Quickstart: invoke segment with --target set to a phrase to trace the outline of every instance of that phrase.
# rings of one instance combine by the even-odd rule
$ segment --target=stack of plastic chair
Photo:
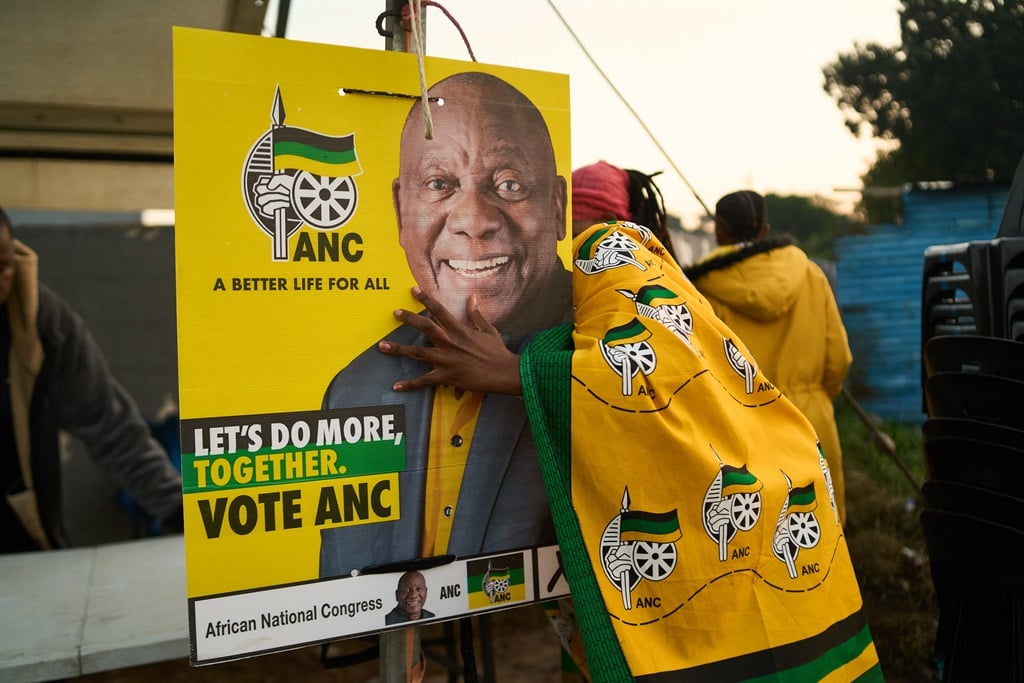
[[[942,681],[1024,681],[1024,342],[976,335],[940,335],[927,340],[923,346],[924,390],[928,416],[922,427],[927,480],[922,489],[925,507],[920,516],[940,612],[935,651],[937,673]]]
[[[999,237],[990,243],[990,281],[997,316],[991,335],[1019,341],[1024,341],[1024,237]]]
[[[974,301],[977,297],[975,290],[976,285],[971,275],[971,256],[969,252],[972,243],[930,246],[925,250],[922,289],[922,342],[936,335],[961,334],[974,334],[978,333]]]
[[[925,249],[922,284],[921,335],[922,348],[932,337],[952,335],[991,335],[991,294],[989,290],[989,265],[988,242],[964,242],[956,244],[931,246]],[[922,387],[926,372],[922,357]]]

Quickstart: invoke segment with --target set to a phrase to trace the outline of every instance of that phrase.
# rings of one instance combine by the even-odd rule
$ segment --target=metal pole
[[[407,662],[417,665],[423,657],[420,640],[420,626],[411,626],[406,628],[386,631],[380,635],[379,674],[382,683],[407,683]],[[385,38],[385,49],[389,51],[408,52],[412,50],[411,35],[406,32],[401,19],[403,6],[408,5],[408,0],[385,0],[386,15],[384,26],[387,34]],[[421,9],[417,16],[425,42],[425,18]],[[426,49],[422,44],[420,49]]]
[[[386,0],[385,17],[384,26],[387,34],[385,38],[385,49],[389,51],[408,52],[412,51],[412,44],[411,33],[406,30],[408,23],[404,28],[401,20],[403,7],[408,4],[408,0]],[[422,6],[417,15],[418,17],[425,50],[426,30],[426,19]]]

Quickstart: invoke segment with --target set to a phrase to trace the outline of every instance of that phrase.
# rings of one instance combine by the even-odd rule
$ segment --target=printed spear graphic
[[[288,244],[286,207],[276,208],[274,214],[273,260],[279,261],[288,260]],[[285,113],[279,85],[276,89],[271,111],[272,129],[284,128]],[[278,170],[275,164],[275,175],[283,173],[283,170]]]
[[[630,567],[627,567],[621,572],[619,580],[619,586],[622,596],[625,609],[631,609]],[[620,525],[621,525],[621,514],[629,511],[630,499],[627,486],[624,490],[622,501],[622,506],[620,510]],[[620,544],[622,543],[621,538],[621,526],[620,526],[619,535]]]

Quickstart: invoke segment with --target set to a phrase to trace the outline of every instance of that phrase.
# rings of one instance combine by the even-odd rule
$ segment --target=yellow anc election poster
[[[539,330],[571,319],[567,227],[570,176],[568,76],[426,57],[424,94],[416,55],[183,28],[174,28],[175,235],[178,349],[187,586],[192,664],[212,663],[407,626],[412,620],[443,620],[567,595],[538,461],[523,404],[518,397],[472,394],[445,387],[398,394],[393,382],[423,375],[430,367],[378,351],[379,341],[424,345],[420,331],[398,323],[394,309],[420,310],[409,289],[417,283],[461,316],[471,295],[512,347]]]

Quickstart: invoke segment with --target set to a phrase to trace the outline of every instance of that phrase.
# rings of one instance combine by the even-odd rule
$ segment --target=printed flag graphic
[[[751,493],[761,489],[762,485],[756,477],[748,471],[746,464],[741,467],[736,467],[728,465],[723,465],[721,469],[722,483],[722,489],[721,493],[722,497],[734,495],[742,493]]]
[[[299,170],[326,177],[343,177],[359,175],[363,172],[356,156],[353,135],[335,137],[320,134],[300,128],[285,126],[272,129],[272,142],[275,171],[290,169]]]
[[[602,228],[594,232],[580,247],[578,251],[578,258],[581,260],[590,260],[595,258],[598,246],[606,235],[614,230],[610,227],[608,228]]]
[[[468,604],[470,609],[492,607],[496,604],[512,604],[526,599],[526,589],[523,554],[517,553],[509,555],[479,560],[474,560],[467,563],[467,584]]]
[[[642,287],[637,291],[635,299],[638,303],[644,304],[648,306],[653,306],[656,300],[669,300],[676,299],[678,295],[666,287],[658,285],[650,285]]]
[[[789,492],[789,503],[787,512],[791,514],[797,512],[809,512],[815,509],[817,505],[813,482],[805,486],[794,488]]]
[[[604,343],[608,346],[614,347],[618,345],[636,343],[647,340],[651,337],[651,333],[638,319],[634,318],[631,322],[608,330],[604,337]]]
[[[621,542],[642,541],[660,543],[670,543],[679,540],[682,536],[678,520],[677,510],[663,513],[653,513],[641,511],[626,511],[620,514],[620,538]]]

